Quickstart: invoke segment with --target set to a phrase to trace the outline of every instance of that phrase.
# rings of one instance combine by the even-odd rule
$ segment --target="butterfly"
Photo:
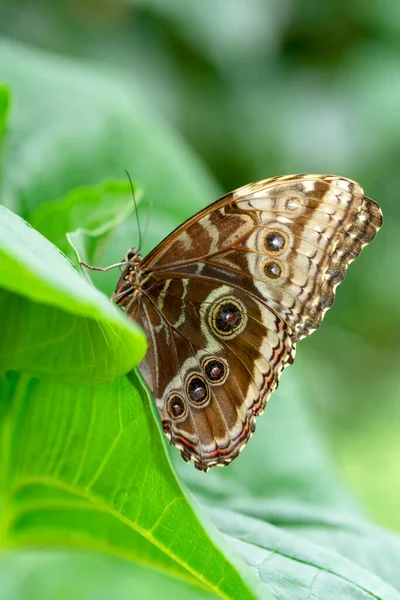
[[[336,288],[343,280],[348,266],[372,240],[382,224],[382,215],[378,204],[366,197],[359,184],[341,176],[299,174],[275,177],[246,185],[227,194],[189,219],[176,229],[143,259],[137,249],[131,248],[121,264],[124,268],[112,299],[145,330],[150,348],[139,368],[154,397],[165,433],[188,463],[192,458],[196,468],[207,472],[210,467],[228,465],[242,450],[255,430],[255,418],[261,415],[271,394],[277,387],[283,369],[293,363],[297,342],[314,332],[333,303]]]

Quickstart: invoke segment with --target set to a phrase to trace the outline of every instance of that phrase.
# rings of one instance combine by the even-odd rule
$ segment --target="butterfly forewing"
[[[332,305],[336,288],[343,279],[348,265],[374,237],[383,220],[377,203],[365,197],[359,184],[344,178],[326,175],[295,175],[274,178],[245,186],[225,196],[190,219],[170,235],[136,268],[126,270],[134,273],[133,294],[129,297],[123,296],[118,302],[141,323],[147,334],[150,349],[140,368],[153,393],[166,433],[187,460],[193,458],[197,467],[207,471],[211,466],[228,464],[238,454],[255,429],[255,417],[261,413],[269,396],[277,386],[281,370],[293,361],[296,342],[309,334],[319,326],[327,309]],[[120,286],[126,285],[127,276],[123,274]]]

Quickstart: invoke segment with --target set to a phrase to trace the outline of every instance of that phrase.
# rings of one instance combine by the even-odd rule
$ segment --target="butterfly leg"
[[[106,267],[99,267],[91,265],[83,261],[79,261],[80,265],[82,265],[90,270],[99,271],[105,272],[114,268],[115,268],[128,265],[129,263],[128,261],[124,261],[110,265]]]

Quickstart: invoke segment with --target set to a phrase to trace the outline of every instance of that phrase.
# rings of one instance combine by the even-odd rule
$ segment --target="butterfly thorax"
[[[119,279],[114,293],[112,299],[122,309],[129,314],[134,317],[135,307],[139,295],[144,282],[147,278],[147,273],[142,267],[143,259],[139,251],[132,247],[127,253],[124,261],[126,266],[123,270]]]

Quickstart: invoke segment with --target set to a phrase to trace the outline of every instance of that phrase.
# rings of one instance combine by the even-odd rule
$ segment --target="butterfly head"
[[[131,247],[127,252],[125,257],[125,261],[129,267],[136,266],[142,261],[142,257],[139,250],[134,247]]]

